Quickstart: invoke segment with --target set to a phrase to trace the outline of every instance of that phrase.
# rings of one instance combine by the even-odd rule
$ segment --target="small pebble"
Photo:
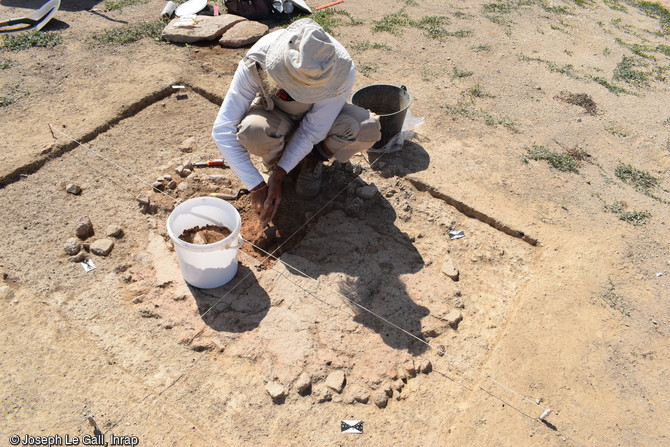
[[[456,328],[461,321],[462,321],[463,317],[462,313],[457,309],[452,309],[444,318],[444,319],[452,328]]]
[[[172,180],[167,183],[167,188],[172,190],[176,188],[177,186],[177,182],[173,180]]]
[[[123,230],[120,226],[115,224],[112,224],[107,227],[106,231],[106,235],[109,237],[121,238],[123,235]]]
[[[427,374],[431,372],[432,370],[432,363],[427,359],[422,359],[419,363],[418,370],[420,373]]]
[[[357,196],[363,199],[367,200],[372,198],[376,195],[378,191],[377,187],[373,184],[369,184],[369,185],[358,188],[356,191]]]
[[[278,402],[284,399],[286,395],[285,390],[283,385],[277,382],[271,382],[266,385],[266,390],[270,395],[274,402]]]
[[[83,240],[94,234],[93,226],[91,221],[88,216],[81,216],[78,220],[76,225],[75,234],[77,237]]]
[[[345,385],[346,377],[344,371],[338,370],[329,374],[325,381],[325,385],[329,388],[337,392],[337,393],[341,393]]]
[[[405,371],[409,377],[415,377],[416,375],[416,369],[413,361],[409,359],[403,366]]]
[[[143,194],[141,194],[137,196],[136,200],[141,204],[149,205],[150,203],[150,198],[147,196]]]
[[[79,239],[75,238],[70,238],[65,242],[64,247],[65,252],[69,255],[75,255],[80,252],[81,248],[81,244]]]
[[[86,252],[82,251],[75,255],[68,258],[68,261],[73,262],[83,262],[86,258]]]
[[[163,180],[168,182],[172,180],[172,176],[168,174],[167,174],[162,177]]]
[[[68,184],[66,187],[66,192],[70,194],[77,195],[81,194],[82,190],[80,186],[76,184]]]
[[[312,382],[311,378],[307,373],[303,372],[296,381],[294,385],[298,393],[302,395],[307,393],[311,388]]]
[[[183,152],[188,153],[192,152],[193,148],[194,147],[196,142],[195,137],[190,137],[185,140],[178,146],[179,150]]]
[[[162,190],[164,187],[165,186],[163,182],[159,182],[157,181],[151,184],[152,188],[159,190]]]
[[[384,408],[387,406],[388,400],[388,395],[383,391],[378,391],[374,393],[373,398],[373,403],[379,408]]]

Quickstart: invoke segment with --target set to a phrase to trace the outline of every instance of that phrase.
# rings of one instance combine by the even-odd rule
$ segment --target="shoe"
[[[298,175],[296,180],[295,191],[298,196],[303,199],[311,199],[317,196],[320,191],[322,182],[323,162],[315,157],[310,153],[303,161]]]

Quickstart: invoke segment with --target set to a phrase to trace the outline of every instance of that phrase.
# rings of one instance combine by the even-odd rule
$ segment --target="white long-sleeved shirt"
[[[261,183],[263,178],[251,162],[249,154],[236,139],[237,127],[244,117],[257,94],[261,92],[261,87],[252,75],[244,61],[240,61],[213,127],[212,136],[227,163],[249,190]],[[345,87],[342,94],[314,104],[301,121],[291,138],[287,143],[277,165],[287,172],[291,171],[312,149],[314,145],[324,140],[351,92],[355,81],[355,68],[352,62],[350,72],[343,82]],[[284,30],[279,30],[263,37],[250,49],[246,56],[256,61],[265,70],[265,56],[270,45]],[[342,45],[332,38],[334,45]]]

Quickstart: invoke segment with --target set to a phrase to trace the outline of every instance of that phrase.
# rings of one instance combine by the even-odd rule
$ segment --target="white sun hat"
[[[317,23],[310,19],[302,19],[293,23],[270,45],[266,57],[266,70],[271,77],[298,102],[307,103],[315,103],[330,97],[344,93],[344,84],[354,63],[345,48],[323,30]]]

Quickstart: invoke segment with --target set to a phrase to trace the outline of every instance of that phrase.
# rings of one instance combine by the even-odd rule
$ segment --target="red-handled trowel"
[[[58,10],[60,6],[61,0],[50,0],[28,17],[18,17],[4,20],[0,20],[0,33],[4,33],[24,31],[26,30],[37,31],[44,27]],[[29,25],[22,27],[16,27],[13,25]]]

